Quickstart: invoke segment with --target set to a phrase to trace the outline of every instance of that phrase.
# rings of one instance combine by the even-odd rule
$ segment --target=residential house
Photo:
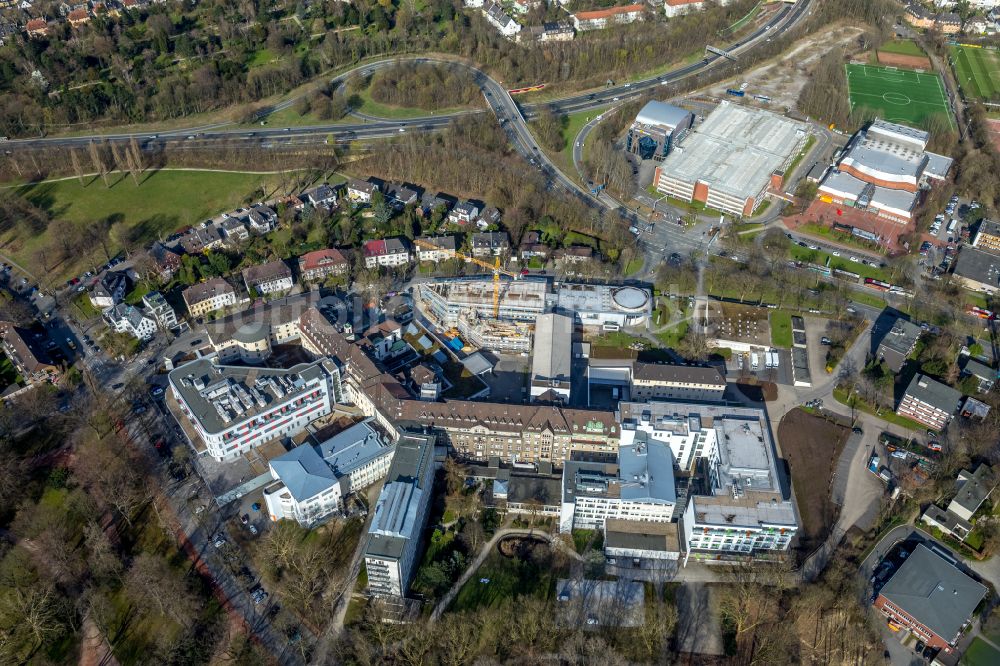
[[[642,4],[634,4],[632,5],[611,7],[606,9],[579,12],[571,15],[576,30],[581,31],[601,29],[617,24],[627,24],[644,18],[646,7]]]
[[[252,295],[256,293],[262,295],[276,293],[289,290],[293,287],[294,281],[291,270],[284,261],[278,260],[260,265],[248,267],[242,273],[248,292]]]
[[[182,265],[181,254],[177,249],[168,246],[156,240],[150,248],[149,254],[157,268],[159,276],[163,281],[169,281]]]
[[[409,347],[402,337],[402,326],[391,318],[370,327],[361,337],[360,346],[370,357],[377,361],[384,361],[390,358],[410,351]]]
[[[423,237],[417,239],[420,243],[415,243],[417,259],[421,262],[434,262],[445,261],[454,258],[457,244],[455,236],[451,235],[443,235],[445,236]],[[434,247],[426,247],[430,245]]]
[[[991,25],[984,17],[978,16],[973,16],[965,23],[964,30],[965,34],[980,35],[986,35]]]
[[[271,521],[294,519],[306,528],[315,525],[336,512],[344,509],[344,500],[349,494],[363,489],[385,476],[391,463],[393,448],[366,420],[328,437],[321,433],[311,433],[307,440],[288,452],[269,461],[269,470],[275,482],[265,487],[263,494]]]
[[[877,319],[872,335],[876,340],[880,334],[882,335],[877,347],[876,358],[884,363],[891,372],[898,373],[908,358],[913,352],[922,333],[920,326],[900,317],[896,317],[892,322],[891,327],[885,330],[884,324],[887,317],[881,316]]]
[[[991,391],[996,381],[998,375],[998,371],[983,363],[968,357],[962,370],[963,376],[971,376],[976,378],[979,382],[977,390],[978,393],[987,393]]]
[[[636,361],[632,369],[630,393],[633,400],[662,399],[679,399],[703,402],[721,401],[726,388],[726,382],[717,368],[710,366],[682,365],[659,363],[645,363]]]
[[[125,273],[118,271],[108,271],[99,277],[89,292],[89,298],[92,305],[96,308],[103,310],[114,306],[122,301],[129,287],[129,281]]]
[[[374,516],[369,528],[364,553],[369,593],[377,597],[404,597],[407,593],[418,564],[422,537],[432,496],[435,438],[430,435],[403,432],[398,440],[392,463],[374,509]]]
[[[439,191],[436,195],[430,196],[425,196],[421,208],[421,213],[426,217],[430,216],[435,210],[440,209],[446,213],[451,210],[455,202],[454,198]]]
[[[367,181],[351,178],[347,181],[346,188],[346,193],[351,202],[357,204],[366,204],[371,202],[373,194],[380,189],[377,184]]]
[[[138,308],[124,303],[120,303],[104,312],[103,317],[108,326],[119,333],[126,333],[140,340],[149,340],[154,336],[157,330],[157,321]]]
[[[328,209],[337,205],[337,196],[335,190],[326,183],[324,183],[316,187],[301,193],[300,198],[311,206],[315,208],[323,207]]]
[[[955,34],[961,31],[962,27],[962,22],[961,18],[958,14],[951,12],[943,13],[936,16],[934,21],[934,25],[936,29],[945,34]]]
[[[478,257],[499,256],[510,251],[510,240],[509,235],[505,232],[483,232],[472,234],[471,243],[473,256]]]
[[[403,238],[390,238],[389,239],[365,241],[363,248],[366,268],[373,268],[377,266],[395,267],[407,264],[410,260],[410,254]]]
[[[420,196],[417,191],[403,184],[389,183],[385,188],[384,194],[387,202],[395,208],[401,210],[407,205],[416,204]]]
[[[904,16],[904,20],[911,25],[918,28],[929,29],[935,26],[935,16],[922,6],[916,2],[912,2],[907,5]]]
[[[67,20],[73,28],[77,28],[81,27],[90,21],[91,17],[86,8],[78,8],[71,11],[67,16]]]
[[[471,223],[479,217],[480,209],[474,202],[461,202],[452,209],[447,218],[450,223],[463,226]]]
[[[556,250],[553,254],[553,258],[557,266],[562,267],[584,263],[593,260],[595,256],[593,248],[586,246],[571,246],[569,247]]]
[[[900,415],[910,418],[919,422],[934,430],[941,430],[947,425],[958,408],[962,395],[959,391],[918,372],[910,382],[905,391],[896,412]]]
[[[216,277],[201,283],[193,285],[181,292],[189,313],[193,317],[198,317],[237,303],[236,291],[227,281],[220,277]]]
[[[45,381],[55,383],[61,375],[61,368],[55,365],[45,350],[38,345],[45,336],[38,338],[30,330],[18,328],[12,322],[0,322],[0,348],[16,369],[25,384],[30,385]]]
[[[491,1],[484,5],[483,12],[488,22],[494,26],[504,37],[513,38],[521,29],[521,25],[514,20],[510,15],[505,12],[503,6]]]
[[[536,37],[539,42],[572,41],[575,36],[575,31],[572,24],[567,21],[560,21],[556,22],[544,22]]]
[[[349,270],[350,266],[349,262],[340,251],[334,248],[329,248],[310,252],[299,257],[298,264],[300,279],[305,281],[318,282],[331,275],[345,275]]]
[[[526,260],[536,257],[543,259],[547,259],[552,250],[546,245],[541,243],[541,234],[537,231],[526,232],[519,247],[519,255],[521,259]]]
[[[955,562],[923,544],[918,544],[880,590],[872,605],[897,625],[907,629],[926,645],[952,654],[974,610],[987,593],[987,588],[964,573]]]
[[[220,225],[221,229],[229,243],[234,245],[245,241],[250,238],[250,234],[245,223],[242,219],[234,217],[229,217],[222,220]]]
[[[28,21],[25,27],[25,30],[28,37],[34,39],[46,37],[49,32],[49,27],[47,21],[43,18],[35,18]]]
[[[700,10],[704,7],[704,0],[663,0],[664,10],[666,18],[671,18],[683,15]],[[728,4],[726,1],[719,4]]]
[[[250,230],[259,235],[265,234],[271,231],[276,227],[278,219],[275,211],[268,206],[261,205],[252,207],[246,218]]]
[[[151,291],[144,295],[142,300],[147,312],[156,322],[162,330],[171,330],[178,327],[178,322],[175,311],[167,302],[161,293],[157,291]]]
[[[178,242],[185,253],[193,255],[223,246],[225,242],[222,232],[217,226],[213,224],[206,225],[208,226],[191,229],[182,235]]]
[[[967,521],[971,521],[973,516],[997,485],[997,479],[989,465],[981,464],[973,471],[961,470],[958,475],[956,483],[956,494],[949,504],[947,510]]]

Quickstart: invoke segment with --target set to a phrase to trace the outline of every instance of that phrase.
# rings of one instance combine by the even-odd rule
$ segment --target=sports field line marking
[[[895,91],[891,91],[884,93],[873,93],[858,91],[851,93],[851,96],[861,97],[862,96],[876,98],[884,100],[884,96],[888,94],[898,94],[908,97],[911,101],[908,103],[915,106],[918,105],[947,109],[947,104],[940,101],[934,101],[916,100],[911,98],[903,93],[899,93]]]

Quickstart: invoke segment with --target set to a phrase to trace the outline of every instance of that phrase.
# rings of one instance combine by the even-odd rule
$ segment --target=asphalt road
[[[60,136],[10,140],[6,144],[7,149],[28,148],[52,145],[80,146],[95,140],[126,141],[135,138],[145,146],[152,147],[189,141],[194,146],[208,142],[237,140],[278,143],[294,143],[296,139],[309,138],[311,143],[325,140],[332,134],[337,142],[370,138],[382,138],[406,131],[433,131],[447,125],[456,114],[439,116],[434,115],[403,120],[389,120],[360,116],[362,123],[330,124],[283,128],[263,127],[259,129],[233,128],[231,123],[215,123],[157,132],[128,132],[67,137]],[[724,59],[716,54],[656,77],[606,88],[597,93],[580,94],[546,103],[557,113],[567,113],[605,106],[617,101],[635,98],[658,86],[675,82],[709,69]],[[731,54],[743,53],[762,41],[780,35],[808,14],[811,0],[800,0],[796,5],[783,7],[768,23],[726,49]],[[358,66],[332,79],[330,83],[337,85],[354,76],[363,75],[399,62],[399,57]],[[501,85],[477,68],[470,66],[484,90],[503,91],[503,105],[510,113],[517,107]],[[263,113],[279,111],[294,105],[297,98],[289,98]],[[445,62],[460,67],[460,62],[426,57],[408,58],[418,62]],[[527,105],[523,110],[530,117],[538,105]],[[519,109],[512,122],[523,124],[524,119]]]

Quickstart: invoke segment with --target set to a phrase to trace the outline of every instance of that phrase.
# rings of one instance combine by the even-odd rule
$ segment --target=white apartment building
[[[455,258],[456,248],[456,240],[454,236],[439,236],[435,237],[424,237],[417,239],[416,250],[417,259],[421,262],[437,262],[444,261]]]
[[[374,483],[387,474],[392,458],[392,447],[372,426],[369,419],[329,437],[323,437],[321,432],[312,434],[306,441],[287,453],[271,460],[268,467],[275,482],[264,488],[264,499],[271,520],[292,519],[307,527],[314,525],[342,509],[345,497]]]
[[[661,442],[637,438],[627,444],[619,445],[619,465],[577,461],[566,461],[563,472],[562,503],[560,514],[560,531],[565,533],[575,529],[591,529],[604,530],[606,519],[623,519],[632,521],[666,523],[672,520],[676,503],[673,460],[669,447]]]
[[[407,264],[410,260],[410,255],[408,249],[401,239],[395,238],[380,240],[371,240],[364,243],[363,250],[366,268],[374,268],[378,266],[387,267],[395,267]]]
[[[403,433],[397,443],[389,473],[375,506],[375,514],[369,529],[365,553],[365,562],[369,590],[372,595],[384,597],[402,597],[406,595],[417,565],[421,538],[431,500],[434,471],[433,461],[435,438],[430,435]]]
[[[154,336],[157,330],[156,320],[146,314],[141,310],[133,306],[124,303],[120,303],[104,312],[103,317],[110,328],[119,333],[124,333],[132,336],[140,340],[149,340]]]
[[[314,420],[331,413],[334,404],[343,400],[340,371],[332,361],[323,360],[286,369],[244,367],[221,365],[214,355],[200,358],[175,369],[168,374],[171,399],[167,401],[195,449],[220,461],[231,460],[271,440],[295,436]]]
[[[210,279],[204,282],[190,286],[182,292],[182,296],[188,309],[189,314],[193,317],[198,317],[235,304],[237,300],[235,289],[223,278],[219,277]]]
[[[295,285],[291,270],[283,261],[279,260],[260,265],[249,267],[243,270],[243,276],[248,291],[251,295],[256,294],[265,295],[289,290]]]
[[[159,326],[164,330],[170,330],[178,327],[178,322],[175,311],[167,302],[161,293],[157,291],[152,291],[143,296],[143,302],[149,315],[152,316]]]

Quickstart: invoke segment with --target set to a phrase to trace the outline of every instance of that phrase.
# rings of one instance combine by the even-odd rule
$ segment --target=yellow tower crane
[[[455,257],[474,264],[492,271],[494,291],[493,292],[493,318],[497,319],[499,313],[500,277],[501,273],[515,280],[522,278],[519,273],[509,271],[500,267],[500,258],[496,257],[493,265],[476,257],[469,256],[455,250],[453,253]],[[420,239],[415,239],[414,242],[417,246],[425,249],[437,251],[443,251],[443,248],[439,247],[428,241]]]

